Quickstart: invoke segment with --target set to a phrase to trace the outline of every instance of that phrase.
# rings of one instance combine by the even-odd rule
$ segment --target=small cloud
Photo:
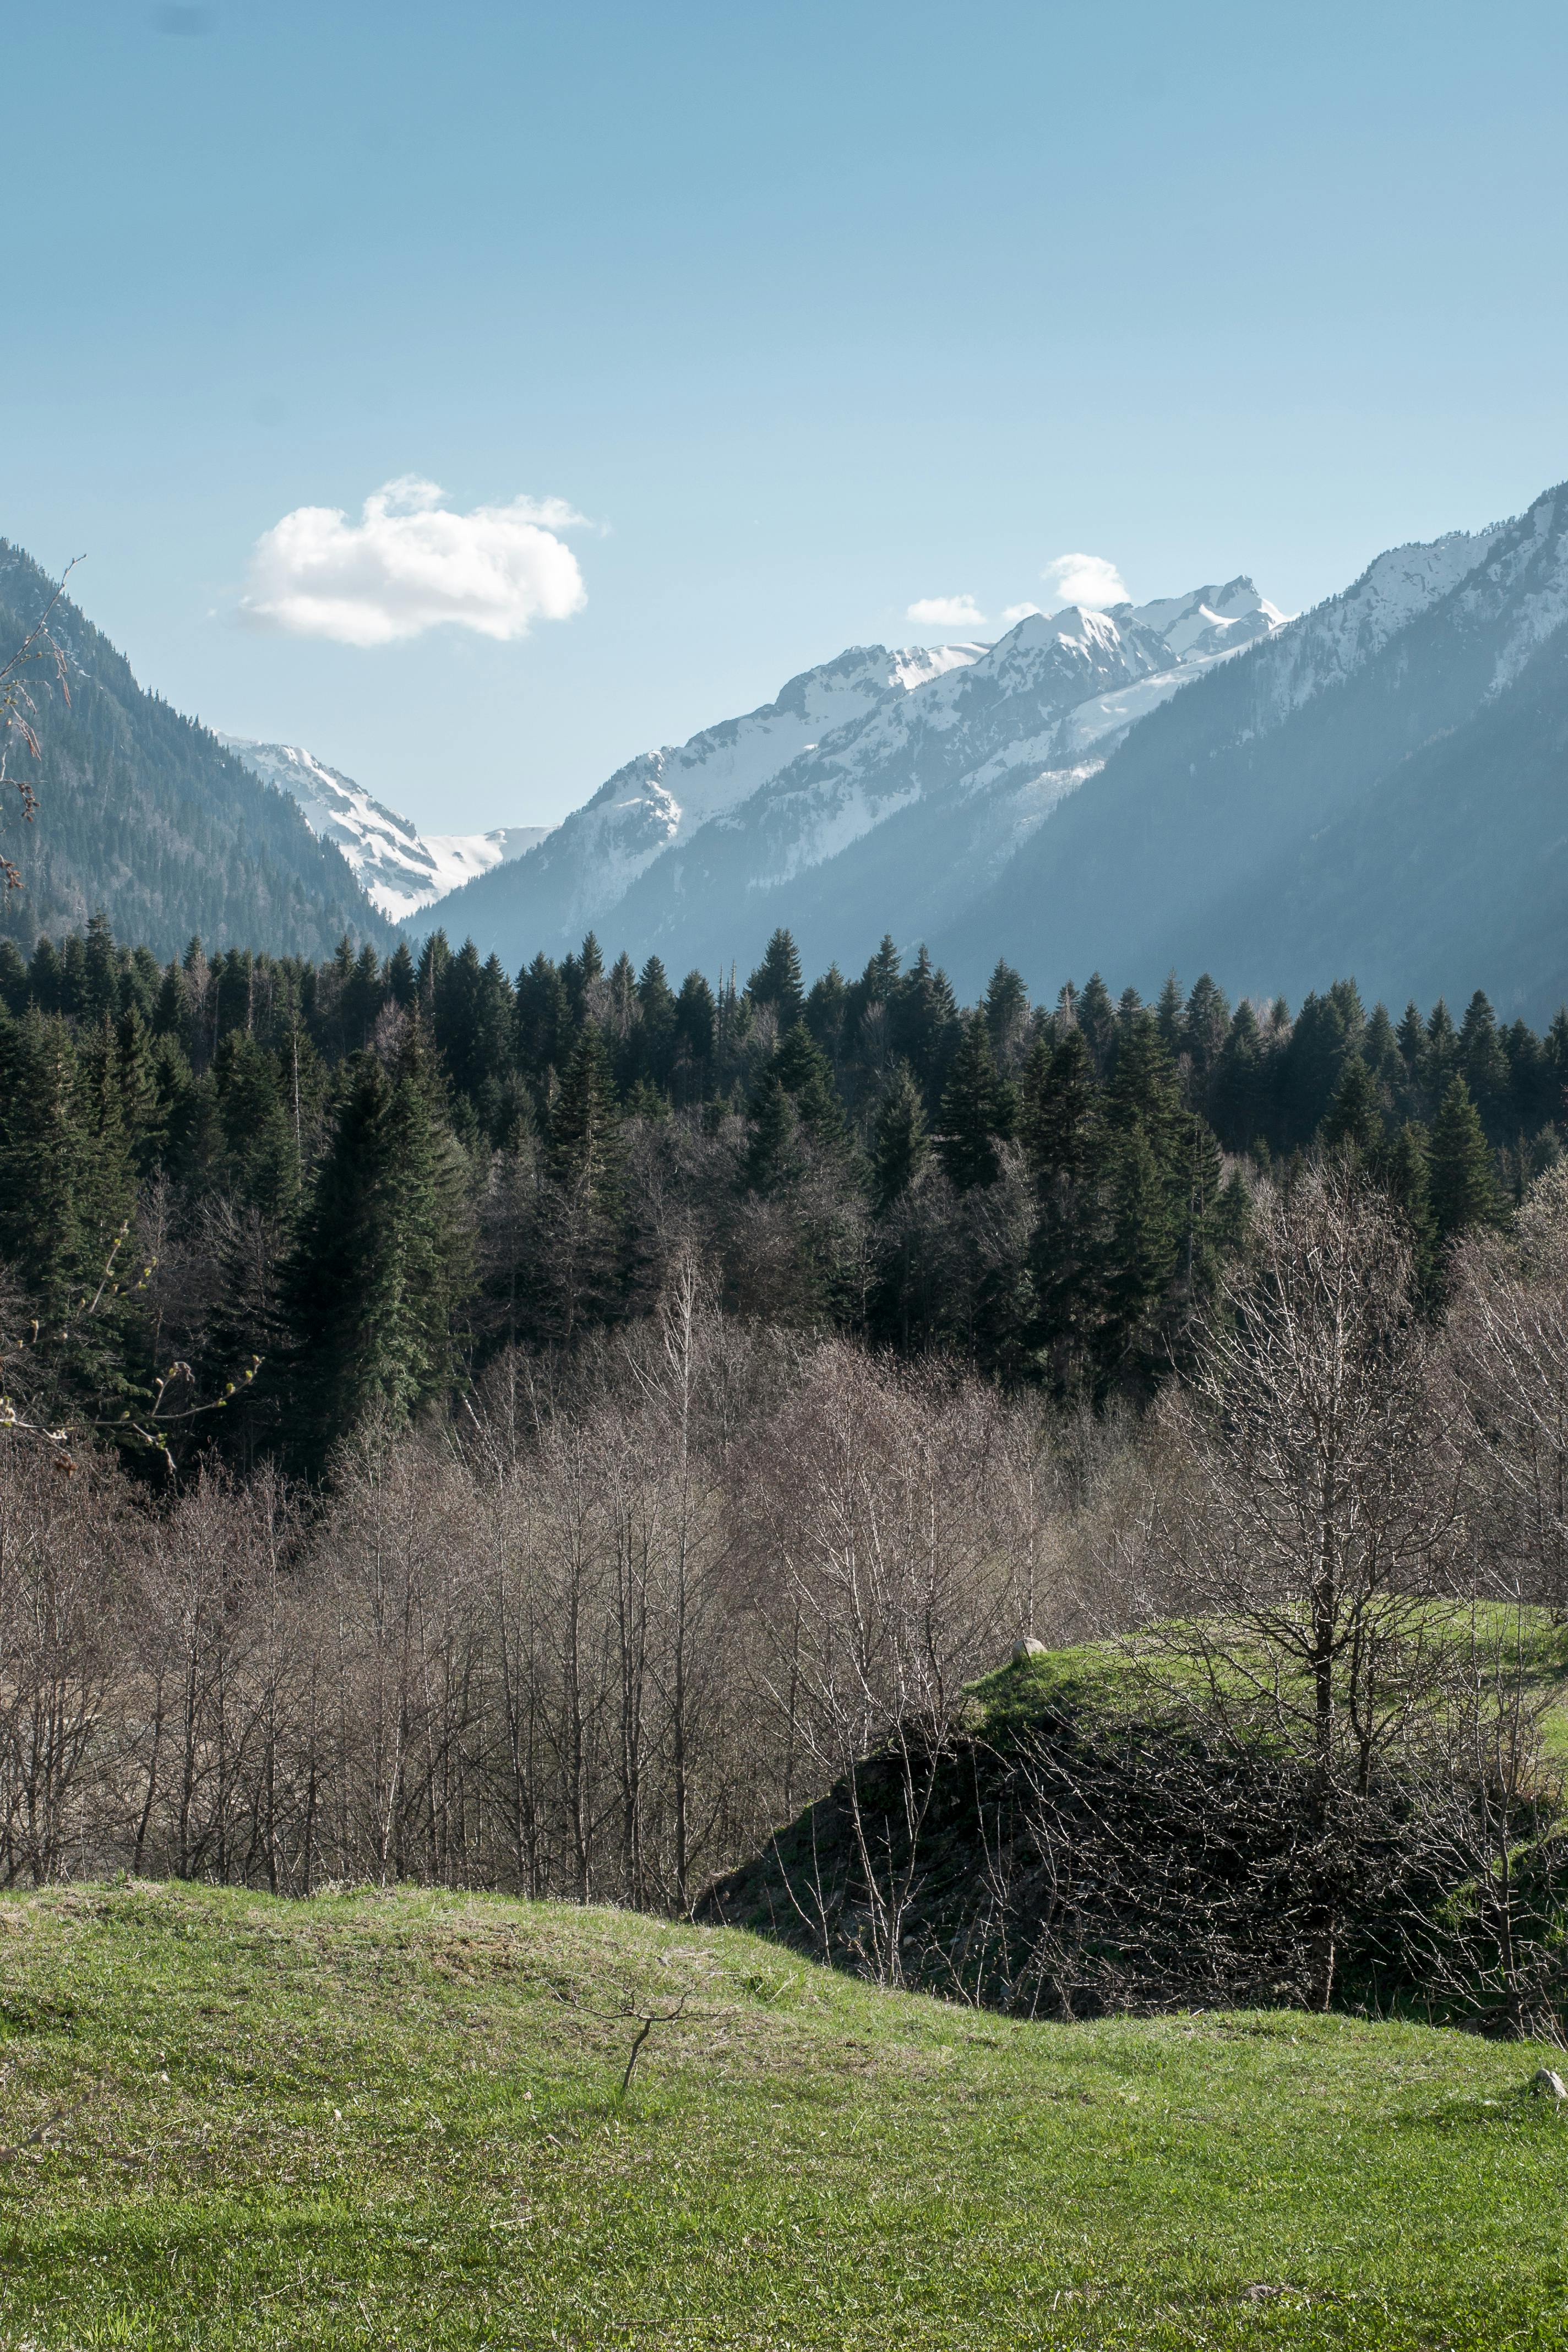
[[[1032,603],[1026,602],[1005,607],[1001,617],[1005,625],[1012,625],[1029,616],[1043,615],[1043,608]]]
[[[1128,600],[1128,591],[1115,564],[1107,559],[1076,551],[1059,556],[1046,566],[1042,576],[1052,583],[1058,606],[1075,604],[1099,611]]]
[[[906,617],[922,626],[963,629],[985,625],[985,616],[977,608],[972,594],[964,594],[921,599],[912,603],[907,609]]]
[[[154,25],[160,32],[176,37],[200,37],[211,29],[212,10],[204,5],[164,5],[156,8],[153,15]]]
[[[253,623],[293,634],[367,647],[404,641],[447,624],[501,642],[522,638],[536,619],[563,619],[580,610],[587,599],[576,557],[557,534],[585,522],[563,499],[519,498],[505,506],[479,506],[464,515],[443,506],[440,486],[414,475],[386,483],[365,499],[357,523],[338,509],[302,507],[290,511],[258,540],[251,557],[241,614]]]

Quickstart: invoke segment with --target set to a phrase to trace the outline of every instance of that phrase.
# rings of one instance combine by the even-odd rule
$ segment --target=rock
[[[1556,2101],[1568,2100],[1568,2085],[1556,2071],[1543,2067],[1537,2070],[1530,2084],[1531,2095],[1537,2096],[1549,2095]]]
[[[1016,1664],[1024,1663],[1031,1656],[1047,1654],[1047,1644],[1031,1635],[1018,1640],[1014,1645],[1012,1651],[1012,1662]]]

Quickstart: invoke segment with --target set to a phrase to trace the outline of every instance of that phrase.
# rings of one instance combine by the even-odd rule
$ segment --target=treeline
[[[328,964],[191,948],[169,965],[119,945],[100,920],[28,958],[0,941],[0,1307],[9,1409],[29,1423],[85,1422],[169,1473],[208,1453],[318,1475],[353,1431],[459,1393],[506,1349],[565,1348],[647,1315],[683,1248],[713,1268],[726,1310],[800,1331],[834,1328],[908,1354],[954,1353],[986,1376],[1097,1404],[1151,1393],[1247,1238],[1256,1182],[1317,1144],[1355,1153],[1397,1211],[1428,1300],[1455,1237],[1496,1223],[1559,1152],[1568,1074],[1568,1015],[1540,1037],[1520,1023],[1501,1028],[1479,993],[1457,1027],[1447,1009],[1366,1012],[1349,981],[1300,1006],[1230,1007],[1213,982],[1114,1001],[1098,975],[1041,1009],[1005,963],[967,1010],[922,951],[907,968],[889,941],[853,982],[831,970],[807,988],[785,932],[743,984],[604,961],[594,938],[558,965],[542,954],[517,977],[434,934],[416,957],[343,946]]]

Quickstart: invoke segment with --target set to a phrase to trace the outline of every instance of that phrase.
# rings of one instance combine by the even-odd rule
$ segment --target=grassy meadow
[[[748,1937],[602,1911],[397,1891],[283,1903],[253,1895],[137,1885],[56,1890],[0,1900],[0,2346],[274,2347],[1357,2347],[1458,2351],[1568,2345],[1568,2116],[1525,2087],[1547,2053],[1421,2028],[1285,2013],[1035,2025],[868,1989]],[[648,2033],[627,2096],[619,2088],[640,2011],[675,2009],[686,2013]]]

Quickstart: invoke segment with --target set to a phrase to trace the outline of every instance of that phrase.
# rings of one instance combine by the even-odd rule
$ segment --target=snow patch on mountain
[[[401,920],[482,873],[519,856],[545,837],[551,828],[537,826],[502,827],[482,835],[423,836],[410,820],[381,803],[362,786],[300,747],[221,735],[217,740],[254,773],[291,795],[314,834],[339,847],[370,899],[393,920]]]
[[[710,824],[722,822],[795,760],[852,730],[887,701],[899,702],[970,667],[989,650],[982,644],[891,650],[879,646],[850,647],[832,660],[792,677],[771,703],[700,732],[681,745],[642,753],[621,768],[508,878],[509,922],[519,938],[568,940],[607,921],[630,889],[665,853],[681,847]],[[494,919],[479,899],[440,912],[454,930]]]

